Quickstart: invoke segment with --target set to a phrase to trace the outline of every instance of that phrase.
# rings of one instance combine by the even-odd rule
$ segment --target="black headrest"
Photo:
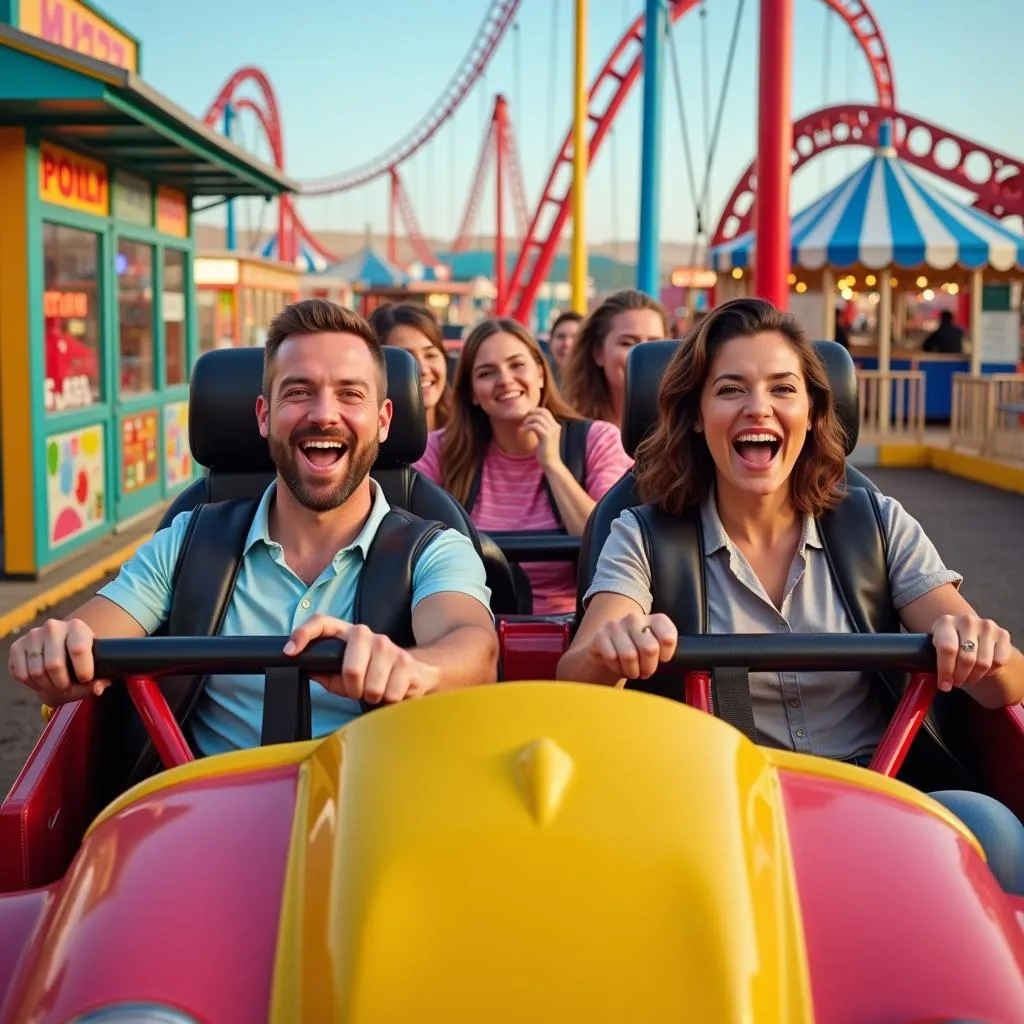
[[[255,406],[262,384],[264,351],[262,347],[214,349],[201,355],[192,370],[189,412],[189,439],[193,458],[203,467],[219,473],[274,472],[267,444],[258,431]],[[388,395],[394,406],[390,436],[381,446],[374,469],[400,468],[417,461],[425,451],[427,431],[421,391],[419,367],[414,357],[403,349],[387,346],[384,349],[388,380]]]
[[[648,341],[633,347],[627,357],[621,433],[623,445],[627,453],[632,457],[640,442],[655,425],[658,414],[658,391],[669,362],[680,344],[678,340]],[[847,455],[856,447],[859,432],[859,412],[856,367],[848,351],[840,344],[830,341],[816,341],[814,345],[824,365],[829,378],[837,413],[847,434]]]

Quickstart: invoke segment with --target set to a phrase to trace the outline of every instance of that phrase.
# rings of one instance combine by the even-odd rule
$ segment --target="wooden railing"
[[[861,443],[900,442],[923,443],[925,434],[925,376],[923,371],[899,370],[894,371],[858,370],[858,394],[860,418],[860,439]]]
[[[993,374],[975,376],[965,373],[953,374],[951,426],[951,447],[989,457],[1024,461],[1024,374]]]

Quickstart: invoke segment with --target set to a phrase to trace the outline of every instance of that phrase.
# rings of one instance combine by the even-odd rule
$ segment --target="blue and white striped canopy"
[[[921,173],[895,156],[892,148],[880,148],[869,161],[821,198],[795,215],[791,221],[791,265],[813,270],[828,267],[844,268],[858,266],[877,270],[888,267],[946,269],[956,266],[966,269],[989,268],[1001,271],[1024,267],[1024,239],[992,217],[956,201],[927,181]],[[717,271],[752,266],[755,236],[753,230],[710,250],[711,267]]]
[[[319,273],[325,270],[328,262],[314,250],[309,244],[302,240],[299,247],[299,253],[295,263],[297,268],[304,273]],[[260,257],[278,260],[278,236],[275,232],[264,244],[259,251]]]
[[[402,288],[409,283],[409,276],[404,270],[375,251],[371,244],[367,243],[360,249],[327,268],[326,274],[365,288]]]

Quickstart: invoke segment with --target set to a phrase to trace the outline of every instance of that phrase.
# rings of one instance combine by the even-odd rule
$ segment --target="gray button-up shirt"
[[[781,606],[776,608],[744,555],[731,540],[722,525],[713,494],[701,509],[704,536],[710,633],[854,633],[828,566],[815,519],[805,516],[802,536],[791,566]],[[887,724],[865,673],[781,672],[750,674],[752,708],[760,743],[837,759],[847,759],[872,754]],[[963,577],[945,567],[937,551],[917,521],[894,498],[879,497],[888,543],[888,565],[892,595],[897,610],[945,583],[959,584]],[[636,517],[627,509],[613,524],[584,603],[598,592],[612,592],[631,598],[648,614],[652,606],[651,575]]]

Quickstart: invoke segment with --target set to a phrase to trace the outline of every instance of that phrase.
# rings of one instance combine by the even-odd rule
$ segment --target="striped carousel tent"
[[[825,268],[916,268],[1009,271],[1024,269],[1024,239],[990,216],[951,198],[915,169],[900,159],[882,135],[882,144],[864,165],[811,205],[798,212],[791,220],[791,261],[794,268],[817,270]],[[755,236],[752,231],[710,249],[711,266],[716,272],[748,267],[753,263]]]
[[[409,284],[410,276],[401,268],[376,252],[370,244],[366,244],[362,248],[327,268],[326,275],[343,279],[363,289],[377,289],[400,288]]]
[[[296,267],[304,273],[321,273],[327,268],[328,262],[302,238],[299,247],[299,252],[295,262]],[[259,255],[264,258],[278,260],[278,236],[274,232],[259,250]]]

